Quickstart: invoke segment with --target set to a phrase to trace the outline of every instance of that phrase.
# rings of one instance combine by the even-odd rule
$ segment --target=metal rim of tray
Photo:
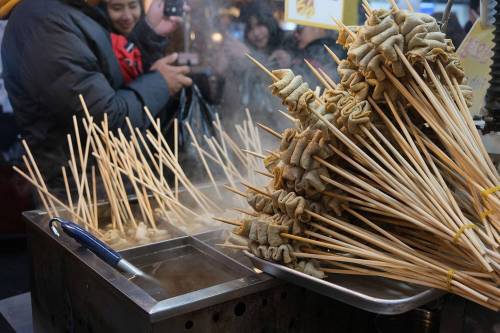
[[[322,279],[316,278],[285,266],[268,261],[258,257],[247,251],[244,251],[256,267],[273,276],[315,292],[350,305],[373,313],[389,315],[400,314],[414,309],[422,305],[437,299],[446,292],[437,289],[431,288],[426,289],[416,295],[404,297],[397,299],[385,299],[371,296]]]

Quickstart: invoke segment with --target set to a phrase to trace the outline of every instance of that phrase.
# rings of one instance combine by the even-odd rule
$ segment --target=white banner
[[[318,27],[328,29],[334,29],[336,25],[332,18],[342,20],[343,6],[344,0],[285,0],[285,21],[289,21],[301,25]],[[351,1],[354,6],[355,1]]]

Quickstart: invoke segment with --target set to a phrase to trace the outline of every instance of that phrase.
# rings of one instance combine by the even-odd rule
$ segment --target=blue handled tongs
[[[70,221],[65,220],[59,217],[54,217],[49,222],[49,226],[53,234],[60,238],[59,228],[63,230],[65,234],[71,237],[84,247],[91,251],[101,259],[113,267],[120,269],[121,271],[129,273],[135,276],[144,276],[145,274],[139,269],[126,260],[121,257],[122,256],[112,249],[103,242],[85,230],[80,226]]]

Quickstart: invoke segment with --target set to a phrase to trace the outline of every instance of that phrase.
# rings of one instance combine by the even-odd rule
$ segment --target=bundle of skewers
[[[269,181],[264,187],[242,180],[243,190],[231,185],[230,191],[244,198],[253,209],[239,220],[217,219],[236,226],[233,232],[247,239],[247,245],[224,245],[247,250],[255,255],[293,268],[318,278],[331,274],[378,276],[445,290],[459,295],[496,311],[500,310],[500,236],[500,178],[483,145],[468,110],[471,94],[451,40],[447,39],[435,19],[428,15],[400,10],[393,1],[391,10],[372,10],[366,2],[362,2],[368,17],[363,27],[346,27],[339,21],[339,43],[347,49],[347,59],[340,59],[328,48],[333,60],[337,63],[340,82],[335,82],[321,69],[309,66],[325,88],[322,93],[314,92],[303,79],[288,69],[270,71],[250,57],[272,80],[271,93],[282,99],[294,124],[282,133],[263,126],[280,143],[275,150],[261,156]]]
[[[148,109],[143,110],[151,123],[151,129],[144,132],[133,126],[127,117],[125,129],[110,130],[107,115],[98,124],[88,111],[84,99],[80,96],[85,115],[82,119],[73,118],[73,133],[66,135],[70,160],[61,167],[61,178],[64,182],[64,190],[50,189],[45,180],[27,143],[22,141],[26,154],[23,158],[25,169],[14,167],[17,172],[34,186],[49,217],[62,216],[76,222],[117,250],[162,240],[170,237],[164,221],[188,233],[195,232],[196,228],[209,226],[212,214],[221,213],[225,198],[220,194],[213,168],[220,168],[233,186],[244,177],[239,170],[246,170],[253,182],[258,179],[252,175],[258,163],[257,157],[246,154],[239,147],[243,144],[248,150],[262,152],[258,132],[247,110],[247,118],[242,125],[235,125],[242,140],[235,140],[225,131],[218,117],[214,125],[220,137],[204,138],[207,145],[201,145],[189,124],[185,124],[191,136],[194,149],[198,151],[218,197],[211,198],[189,179],[179,162],[178,132],[180,123],[174,120],[174,146],[170,146],[163,135],[159,119],[154,119]],[[167,175],[173,175],[171,182]],[[236,155],[239,160],[232,161]]]

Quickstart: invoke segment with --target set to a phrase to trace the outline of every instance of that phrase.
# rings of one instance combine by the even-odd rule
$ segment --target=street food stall
[[[474,93],[486,94],[485,79],[472,88],[467,81],[474,58],[470,39],[458,53],[440,23],[432,16],[415,11],[408,0],[404,6],[390,0],[387,8],[373,8],[367,0],[359,3],[366,20],[360,25],[354,23],[358,10],[347,6],[347,1],[284,1],[284,18],[294,23],[336,27],[345,58],[323,46],[337,70],[338,81],[320,66],[305,59],[306,66],[321,86],[313,86],[291,68],[271,68],[249,53],[246,60],[268,88],[268,97],[280,102],[283,110],[276,110],[281,128],[255,120],[255,110],[240,111],[230,127],[214,112],[212,133],[176,119],[172,122],[174,141],[166,140],[159,122],[145,106],[144,112],[153,127],[143,132],[128,121],[124,130],[110,131],[106,114],[101,122],[90,115],[84,95],[78,96],[85,113],[83,118],[73,117],[73,127],[66,141],[70,159],[67,165],[58,166],[65,187],[57,192],[48,187],[27,142],[23,141],[23,165],[13,169],[34,187],[42,208],[23,213],[29,238],[31,294],[34,332],[235,332],[398,331],[383,320],[402,318],[418,332],[452,332],[446,298],[450,295],[484,311],[486,318],[496,318],[500,309],[500,176],[469,109],[482,109],[483,98],[474,98]],[[184,61],[204,63],[185,45]],[[181,155],[187,145],[194,160],[185,165]],[[184,44],[196,39],[190,27],[184,34]],[[201,101],[208,95],[198,92]]]

